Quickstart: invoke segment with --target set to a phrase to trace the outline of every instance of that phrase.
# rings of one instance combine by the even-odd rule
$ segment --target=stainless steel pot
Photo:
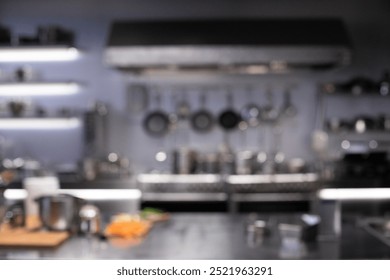
[[[197,154],[195,151],[188,148],[183,147],[174,151],[173,166],[173,173],[178,174],[191,174],[195,172],[197,165]]]
[[[236,173],[242,175],[252,174],[254,169],[254,153],[250,151],[241,151],[237,153],[236,160]]]
[[[54,231],[73,231],[77,229],[79,222],[79,211],[85,200],[70,195],[64,194],[57,194],[59,195],[47,196],[41,196],[35,200],[39,206],[39,216],[43,227],[49,230]]]

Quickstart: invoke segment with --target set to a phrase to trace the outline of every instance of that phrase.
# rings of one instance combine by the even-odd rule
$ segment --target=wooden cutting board
[[[47,232],[43,231],[31,232],[26,229],[16,229],[14,230],[9,230],[0,232],[0,246],[25,247],[55,247],[59,245],[70,237],[68,232]]]
[[[27,217],[26,228],[19,228],[13,229],[8,227],[8,225],[3,225],[0,230],[0,246],[17,247],[55,247],[59,245],[69,238],[69,232],[59,232],[37,231],[33,229],[40,226],[39,222],[37,217]]]

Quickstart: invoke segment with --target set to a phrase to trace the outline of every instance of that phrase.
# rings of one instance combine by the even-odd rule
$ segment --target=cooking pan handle
[[[206,107],[207,97],[206,95],[208,94],[206,92],[202,92],[204,93],[201,93],[200,98],[200,102],[201,108],[205,108]]]
[[[233,107],[233,96],[231,91],[228,91],[227,95],[226,99],[227,97],[227,103],[228,107]]]

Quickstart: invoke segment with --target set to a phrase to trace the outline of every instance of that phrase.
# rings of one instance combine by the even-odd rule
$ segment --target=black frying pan
[[[206,97],[205,94],[201,95],[200,100],[202,108],[191,115],[191,125],[194,130],[201,133],[205,133],[211,131],[214,125],[215,121],[213,115],[206,108],[205,110]]]
[[[164,112],[160,109],[151,112],[147,114],[144,120],[143,125],[144,128],[146,132],[150,135],[154,137],[161,137],[167,134],[169,130],[170,124],[169,116]],[[160,106],[160,97],[156,95],[156,99],[158,103],[158,106]]]
[[[225,130],[232,130],[236,128],[237,128],[238,124],[240,123],[241,119],[240,115],[232,108],[232,102],[233,104],[232,96],[229,94],[227,97],[228,105],[229,107],[220,113],[218,120],[220,126]]]

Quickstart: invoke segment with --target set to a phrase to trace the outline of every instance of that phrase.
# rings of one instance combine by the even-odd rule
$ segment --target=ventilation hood
[[[230,73],[238,73],[257,74],[273,72],[283,72],[299,69],[326,69],[348,65],[351,59],[351,47],[345,27],[341,20],[332,18],[325,19],[229,19],[207,20],[172,20],[150,21],[122,21],[112,22],[107,47],[104,54],[105,62],[112,67],[142,73],[147,73],[179,71],[220,71]]]

